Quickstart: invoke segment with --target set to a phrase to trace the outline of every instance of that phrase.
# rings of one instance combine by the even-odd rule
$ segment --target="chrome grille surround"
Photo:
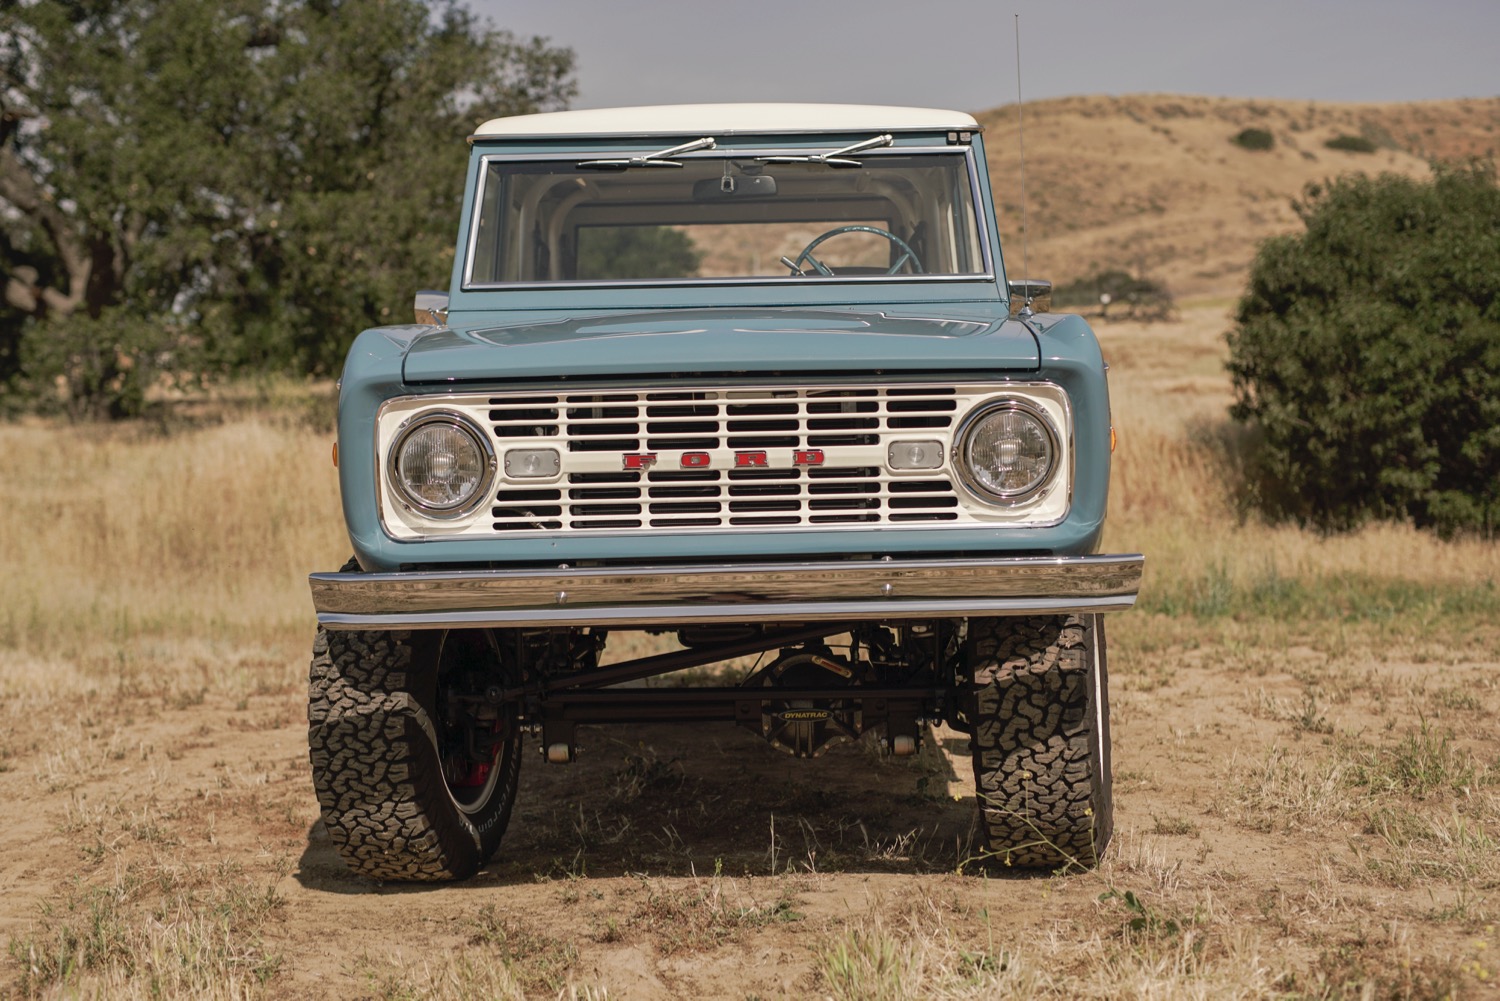
[[[707,384],[555,389],[402,397],[385,402],[376,421],[377,468],[385,469],[401,429],[435,409],[457,412],[488,431],[501,468],[491,488],[491,501],[462,519],[435,520],[406,504],[384,476],[377,485],[383,528],[393,539],[537,537],[560,533],[614,535],[999,526],[1040,527],[1060,523],[1068,512],[1072,475],[1072,413],[1066,393],[1053,383],[996,381],[976,384],[934,383]],[[1044,413],[1059,432],[1052,480],[1022,504],[1001,505],[966,488],[953,462],[958,432],[969,413],[1011,399]],[[936,441],[943,456],[938,468],[893,469],[888,462],[892,444]],[[556,475],[529,478],[514,473],[525,466],[506,457],[527,450],[556,450],[560,458]]]

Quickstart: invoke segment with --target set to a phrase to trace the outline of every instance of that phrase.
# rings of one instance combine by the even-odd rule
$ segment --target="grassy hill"
[[[1119,268],[1161,280],[1179,297],[1231,296],[1240,292],[1257,244],[1265,237],[1300,227],[1291,203],[1308,184],[1353,171],[1427,175],[1429,159],[1500,154],[1500,98],[1393,104],[1341,104],[1163,95],[1132,95],[1119,97],[1082,96],[1027,103],[1024,107],[1028,225],[1027,272],[1060,284],[1105,268]],[[1010,274],[1022,274],[1019,161],[1016,108],[1012,104],[980,113]],[[1233,137],[1250,128],[1268,131],[1275,141],[1270,150],[1253,151],[1236,144]],[[1373,152],[1330,149],[1324,144],[1340,136],[1366,139]]]

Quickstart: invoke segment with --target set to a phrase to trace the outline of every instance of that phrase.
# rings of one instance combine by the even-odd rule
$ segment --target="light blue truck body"
[[[980,134],[969,139],[979,182],[979,208],[992,262],[991,275],[945,281],[677,283],[646,286],[465,288],[464,265],[483,157],[571,154],[602,157],[639,151],[640,139],[474,141],[444,324],[376,327],[360,333],[348,355],[340,384],[338,434],[343,511],[354,553],[367,573],[455,565],[500,567],[557,563],[834,557],[849,555],[1079,556],[1098,550],[1107,503],[1112,433],[1105,368],[1097,340],[1081,317],[1046,313],[1013,319]],[[775,531],[626,535],[542,533],[522,538],[396,540],[382,528],[376,494],[381,472],[375,424],[380,404],[395,397],[429,396],[437,404],[447,395],[535,387],[571,389],[675,380],[690,375],[700,381],[766,378],[1053,382],[1066,392],[1074,413],[1072,501],[1062,522],[1045,527],[873,527],[867,531]],[[825,150],[859,140],[862,134],[733,136],[729,142]],[[897,135],[894,146],[941,147],[947,135],[915,133]]]
[[[690,105],[541,114],[488,122],[475,134],[449,289],[417,293],[414,324],[367,329],[353,342],[340,383],[337,453],[344,514],[356,562],[309,576],[320,628],[310,672],[309,747],[325,828],[353,870],[376,880],[466,879],[496,852],[515,798],[524,736],[535,734],[544,761],[563,766],[579,757],[581,727],[730,723],[801,759],[874,733],[891,756],[915,755],[933,725],[969,736],[984,858],[1057,871],[1096,863],[1112,832],[1105,616],[1135,603],[1145,557],[1101,553],[1114,437],[1101,347],[1081,317],[1051,313],[1046,283],[1007,282],[978,123],[969,115],[926,109],[812,105]]]

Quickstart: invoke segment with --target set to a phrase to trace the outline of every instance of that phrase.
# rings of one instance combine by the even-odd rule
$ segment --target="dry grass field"
[[[1440,541],[1394,526],[1331,539],[1238,516],[1221,364],[1223,305],[1188,306],[1178,324],[1103,326],[1121,431],[1109,547],[1147,551],[1151,562],[1141,607],[1110,620],[1119,834],[1105,865],[1087,875],[1022,874],[973,862],[972,796],[961,738],[939,730],[917,762],[886,761],[864,746],[799,763],[728,727],[595,732],[570,768],[527,764],[519,808],[501,855],[473,882],[439,889],[372,885],[347,876],[317,821],[304,750],[304,667],[311,626],[303,574],[343,558],[327,430],[304,416],[328,405],[252,408],[223,423],[162,430],[23,425],[0,428],[0,532],[7,541],[0,593],[0,787],[8,833],[0,845],[1,992],[22,996],[176,997],[760,996],[905,997],[1485,997],[1500,972],[1500,733],[1500,555],[1490,543]]]
[[[1260,522],[1242,512],[1222,340],[1231,304],[1222,297],[1188,300],[1171,324],[1100,323],[1120,430],[1107,549],[1149,554],[1140,606],[1109,619],[1117,836],[1103,865],[1089,874],[1026,874],[975,860],[971,779],[962,737],[939,729],[915,760],[894,761],[860,744],[802,763],[728,726],[591,731],[576,766],[525,765],[517,811],[499,856],[473,881],[443,888],[378,885],[348,876],[318,821],[305,750],[305,666],[313,629],[305,575],[346,558],[329,450],[332,403],[326,392],[271,390],[173,426],[0,425],[0,889],[0,997],[198,998],[750,997],[913,998],[1487,998],[1500,986],[1500,547],[1474,540],[1443,542],[1397,525],[1332,538]]]

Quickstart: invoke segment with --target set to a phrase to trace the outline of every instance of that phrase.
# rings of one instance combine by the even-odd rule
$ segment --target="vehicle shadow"
[[[758,875],[789,872],[951,873],[961,866],[981,867],[966,736],[944,729],[928,732],[921,753],[903,760],[883,753],[877,736],[833,747],[817,759],[796,759],[746,731],[717,724],[657,725],[628,730],[581,728],[579,761],[569,765],[545,765],[534,740],[526,743],[516,807],[498,853],[475,878],[456,885],[476,887],[534,882],[539,879],[623,876]],[[379,884],[349,873],[320,821],[312,825],[294,877],[306,888],[335,893],[422,892],[427,884]]]

